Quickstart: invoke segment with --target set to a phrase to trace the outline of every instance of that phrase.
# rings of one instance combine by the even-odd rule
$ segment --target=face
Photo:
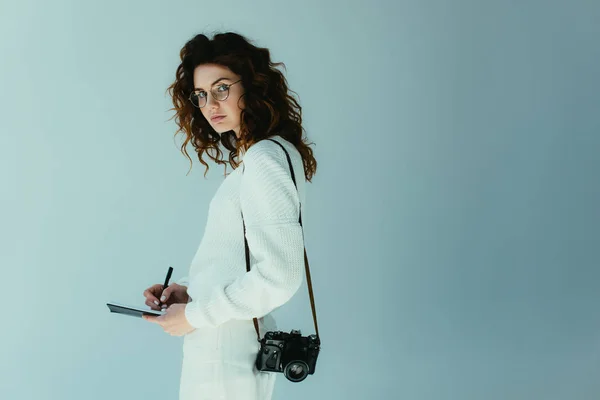
[[[227,99],[222,101],[216,100],[211,90],[215,92],[222,92],[227,89],[224,85],[229,85],[241,79],[241,78],[226,67],[213,64],[206,64],[195,67],[193,78],[195,91],[200,91],[200,97],[205,97],[206,103],[200,110],[203,115],[216,132],[220,134],[232,130],[239,136],[241,116],[241,111],[244,107],[243,99],[240,99],[244,92],[241,80],[229,87],[229,93]],[[223,118],[213,119],[214,116],[223,116]]]

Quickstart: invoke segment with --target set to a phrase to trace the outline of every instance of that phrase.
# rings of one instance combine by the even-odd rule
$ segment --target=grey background
[[[166,89],[173,79],[181,46],[195,33],[234,29],[270,49],[275,61],[285,61],[290,87],[298,93],[309,139],[313,142],[319,170],[308,190],[304,221],[323,346],[317,373],[298,385],[278,377],[276,399],[596,399],[600,397],[599,232],[600,104],[600,4],[596,1],[302,1],[207,2],[177,1],[0,1],[0,176],[2,185],[0,234],[3,311],[0,320],[0,392],[5,399],[175,399],[178,391],[182,339],[166,335],[158,326],[109,313],[104,303],[110,300],[143,305],[142,289],[162,281],[170,264],[177,279],[185,274],[202,235],[209,201],[222,180],[223,168],[212,167],[206,180],[199,162],[187,177],[188,161],[179,152]],[[276,312],[281,328],[314,331],[305,285],[287,305]]]

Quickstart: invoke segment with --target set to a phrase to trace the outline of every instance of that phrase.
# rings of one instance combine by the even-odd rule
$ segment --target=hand
[[[187,287],[174,283],[163,290],[163,284],[156,284],[150,287],[143,292],[143,295],[146,299],[145,304],[154,310],[161,310],[159,299],[162,295],[166,298],[162,302],[162,309],[164,309],[171,305],[179,303],[183,303],[188,304],[189,296],[187,293]]]
[[[166,333],[168,333],[172,336],[182,336],[195,330],[196,329],[190,325],[185,315],[185,309],[188,304],[173,304],[167,308],[166,313],[160,316],[142,315],[143,319],[160,325]]]

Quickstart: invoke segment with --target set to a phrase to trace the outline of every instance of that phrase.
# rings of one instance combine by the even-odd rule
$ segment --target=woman
[[[287,302],[301,286],[304,268],[304,249],[303,232],[299,223],[300,209],[304,203],[306,181],[310,182],[317,166],[312,150],[302,139],[301,106],[289,95],[286,79],[271,61],[269,49],[256,47],[242,36],[234,33],[222,33],[210,40],[204,35],[198,35],[185,44],[180,53],[181,63],[177,69],[175,82],[168,89],[173,101],[178,131],[186,135],[181,151],[192,161],[184,147],[192,143],[207,174],[209,167],[202,157],[205,152],[217,164],[225,165],[225,178],[210,203],[206,227],[199,247],[192,261],[188,275],[164,290],[160,283],[144,290],[147,305],[156,310],[166,309],[166,314],[159,317],[148,316],[143,319],[159,324],[170,335],[184,336],[184,351],[179,400],[221,399],[252,400],[271,400],[276,373],[258,371],[254,364],[260,347],[252,319],[257,317],[261,338],[266,331],[278,330],[270,313]],[[288,151],[295,173],[297,189],[293,182],[286,155],[280,146],[268,139],[276,140]],[[250,255],[250,272],[246,271],[244,224]],[[222,159],[222,150],[229,151],[228,161]],[[226,174],[228,164],[234,171]]]

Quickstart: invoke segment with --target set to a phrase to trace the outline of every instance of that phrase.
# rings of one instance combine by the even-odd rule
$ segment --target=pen
[[[170,278],[173,271],[173,268],[170,266],[167,273],[163,287],[163,292],[166,288],[167,289]],[[162,302],[159,297],[159,307],[161,307],[162,303]],[[162,294],[161,292],[161,296],[162,298]]]

